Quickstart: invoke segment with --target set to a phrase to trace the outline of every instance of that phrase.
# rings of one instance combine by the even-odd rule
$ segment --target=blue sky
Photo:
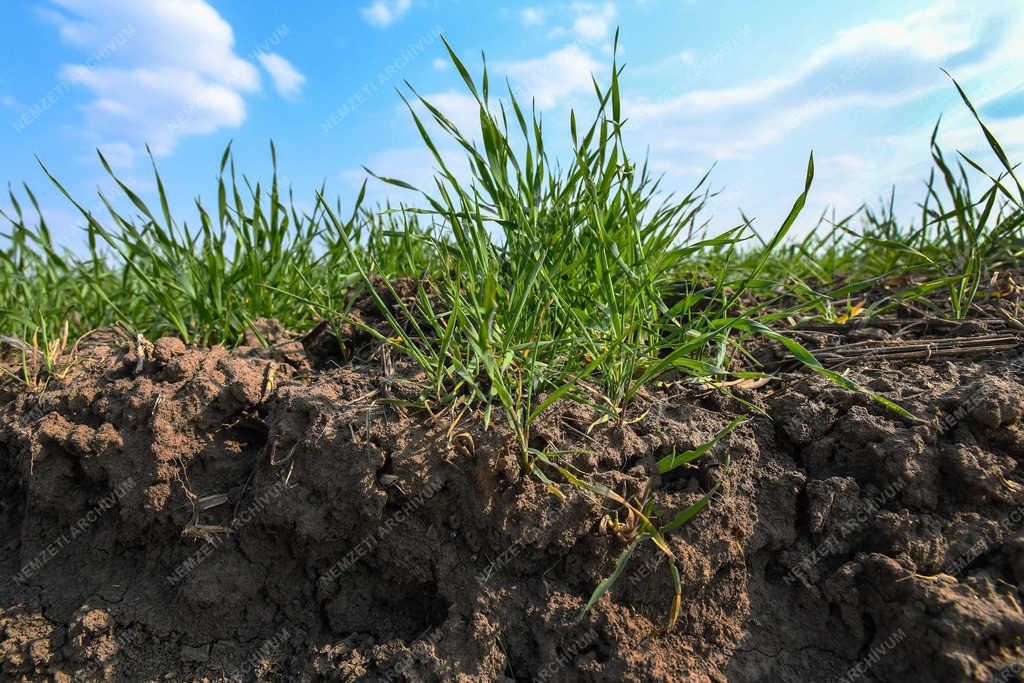
[[[74,210],[49,187],[34,158],[37,154],[85,206],[98,208],[95,189],[114,193],[94,153],[100,147],[120,176],[146,198],[155,191],[144,146],[152,148],[179,218],[194,220],[193,198],[214,199],[216,169],[225,145],[232,140],[238,166],[254,179],[268,176],[270,138],[276,142],[280,170],[302,206],[310,206],[321,182],[345,203],[354,197],[366,167],[422,185],[431,178],[432,165],[394,89],[407,80],[457,122],[471,126],[476,112],[436,35],[443,33],[472,69],[486,52],[493,83],[507,75],[520,97],[534,97],[559,152],[571,107],[585,117],[592,105],[591,73],[604,82],[609,72],[612,34],[621,27],[620,60],[626,64],[623,88],[628,138],[635,155],[647,154],[669,189],[687,189],[715,162],[712,186],[723,191],[711,204],[715,228],[735,225],[741,208],[765,233],[776,226],[801,188],[807,155],[813,148],[818,173],[803,228],[826,205],[844,212],[897,186],[898,205],[908,217],[928,171],[928,136],[941,114],[943,145],[985,157],[984,142],[940,68],[945,67],[964,85],[1015,159],[1024,151],[1024,104],[1019,47],[1024,41],[1024,3],[1013,1],[864,0],[854,3],[627,0],[611,2],[472,2],[468,0],[370,0],[288,3],[253,0],[28,0],[7,5],[7,46],[0,67],[0,176],[15,185],[28,181],[64,244],[80,242]],[[372,182],[370,198],[382,201],[391,191]]]

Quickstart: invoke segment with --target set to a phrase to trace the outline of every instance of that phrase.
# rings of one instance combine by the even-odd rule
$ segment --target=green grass
[[[511,371],[513,357],[534,354],[524,373],[555,385],[559,375],[546,360],[568,356],[597,360],[588,372],[601,387],[600,405],[618,409],[655,375],[670,368],[698,376],[719,373],[740,340],[728,320],[740,313],[766,321],[769,314],[736,306],[747,295],[774,302],[775,312],[835,320],[846,313],[858,294],[884,278],[914,272],[924,280],[901,294],[904,299],[920,299],[930,292],[945,291],[947,304],[937,315],[966,316],[985,274],[1019,264],[1024,252],[1024,198],[1010,161],[983,123],[978,123],[1004,168],[992,175],[963,155],[952,162],[932,137],[933,169],[916,223],[900,225],[893,213],[891,200],[844,217],[823,216],[817,227],[800,240],[789,239],[790,219],[770,238],[762,238],[746,223],[711,229],[703,215],[709,196],[704,180],[685,196],[665,196],[643,160],[631,160],[623,144],[617,68],[604,88],[595,82],[597,117],[585,127],[572,120],[572,155],[565,170],[552,166],[537,115],[509,93],[502,99],[491,97],[486,77],[477,85],[456,58],[468,90],[480,101],[480,129],[468,135],[426,102],[427,122],[410,106],[429,150],[439,149],[430,131],[437,128],[468,155],[473,177],[460,178],[439,154],[437,182],[415,207],[366,207],[360,194],[350,205],[327,201],[322,187],[314,196],[316,209],[304,213],[281,191],[276,173],[264,184],[237,175],[229,148],[223,155],[214,208],[197,203],[191,225],[170,214],[162,181],[154,166],[159,206],[151,207],[117,179],[100,157],[133,211],[120,213],[111,199],[100,195],[105,215],[93,215],[68,196],[82,214],[87,246],[74,254],[55,243],[31,190],[11,191],[0,257],[0,332],[27,338],[37,329],[70,323],[72,337],[118,320],[151,338],[173,333],[192,343],[237,345],[253,319],[273,316],[297,331],[314,325],[328,312],[342,316],[348,296],[372,274],[388,278],[429,276],[430,286],[444,291],[445,311],[428,311],[431,323],[415,341],[421,348],[442,335],[433,323],[442,319],[450,342],[432,350],[407,348],[439,378],[439,365],[454,365],[475,402],[491,402],[499,389],[475,382],[483,373],[491,384]],[[880,312],[894,301],[866,302],[868,312]],[[698,351],[710,345],[718,347],[711,362]],[[987,180],[981,192],[972,189],[971,176]],[[795,219],[804,201],[801,193],[790,218]],[[665,349],[688,348],[667,360]],[[576,372],[588,369],[589,362],[571,364]]]
[[[195,344],[239,344],[257,317],[278,318],[287,328],[302,332],[325,320],[337,329],[351,321],[419,366],[426,378],[418,405],[449,410],[454,423],[466,413],[506,422],[524,467],[560,495],[556,479],[603,499],[632,521],[609,520],[627,545],[612,577],[597,588],[590,605],[610,587],[639,543],[649,540],[668,556],[677,592],[671,623],[678,609],[679,577],[665,536],[709,504],[714,488],[690,508],[660,522],[649,501],[626,501],[573,469],[569,456],[531,447],[532,423],[557,399],[590,405],[602,421],[621,419],[644,389],[663,376],[710,384],[760,375],[744,350],[754,336],[776,341],[808,368],[851,390],[862,391],[911,421],[910,413],[824,367],[785,332],[793,320],[843,321],[856,313],[877,314],[912,300],[950,317],[966,317],[985,277],[994,270],[1019,267],[1024,250],[1024,194],[1012,164],[980,118],[977,122],[1003,168],[993,175],[965,156],[951,163],[932,136],[933,170],[916,224],[901,225],[893,214],[893,199],[843,217],[823,215],[816,228],[799,240],[789,238],[813,184],[813,156],[788,216],[769,237],[759,236],[748,220],[712,230],[703,215],[710,197],[705,178],[685,196],[665,195],[643,159],[632,159],[624,145],[618,64],[603,85],[594,80],[596,114],[585,124],[570,116],[570,158],[551,160],[539,114],[509,90],[493,96],[487,70],[476,80],[449,47],[450,58],[479,108],[479,130],[464,132],[410,86],[403,99],[439,171],[431,188],[415,188],[398,178],[381,180],[418,193],[415,206],[366,207],[364,188],[350,205],[329,201],[321,187],[312,212],[303,212],[280,189],[272,145],[273,177],[265,184],[237,175],[229,146],[221,160],[215,208],[197,202],[193,223],[180,222],[170,212],[163,182],[153,164],[159,207],[151,208],[99,160],[133,210],[126,214],[101,194],[105,215],[92,215],[46,172],[82,215],[88,246],[76,255],[56,245],[30,188],[11,194],[6,245],[0,253],[0,333],[25,340],[47,339],[43,368],[23,366],[25,382],[41,387],[54,363],[52,338],[66,342],[114,320],[148,339],[170,334]],[[348,317],[353,298],[364,294],[376,300],[386,332]],[[895,296],[866,301],[866,291],[887,278],[908,273],[920,276]],[[698,459],[742,421],[739,417],[710,443],[658,464],[670,469]],[[467,158],[471,176],[461,177],[439,151],[455,145]],[[415,284],[415,297],[402,299],[394,290],[400,277]],[[980,193],[971,188],[971,178],[987,183]],[[945,305],[934,305],[934,292],[944,292]]]

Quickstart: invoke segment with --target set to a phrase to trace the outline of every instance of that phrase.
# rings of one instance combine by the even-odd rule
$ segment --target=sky
[[[438,37],[443,35],[477,77],[485,54],[493,90],[507,79],[518,97],[541,110],[554,155],[566,158],[570,109],[583,119],[593,114],[592,78],[608,83],[616,28],[628,146],[635,159],[647,158],[668,191],[687,191],[712,167],[711,228],[724,230],[739,223],[741,209],[763,234],[775,230],[802,189],[808,154],[815,152],[816,177],[799,230],[806,230],[826,207],[844,215],[864,202],[874,203],[895,185],[899,213],[911,219],[929,169],[928,137],[941,115],[940,143],[994,165],[983,138],[942,68],[961,83],[1014,160],[1024,152],[1024,87],[1020,47],[1024,42],[1024,1],[864,0],[854,3],[717,0],[617,0],[613,2],[472,2],[468,0],[364,0],[290,3],[254,0],[18,0],[6,4],[7,48],[0,65],[0,175],[18,191],[23,181],[33,189],[58,240],[73,248],[82,243],[81,219],[42,173],[37,157],[86,208],[100,209],[96,191],[118,195],[95,153],[99,148],[119,177],[148,201],[155,197],[149,145],[179,220],[195,223],[195,198],[214,206],[219,161],[230,140],[238,168],[255,180],[270,177],[270,139],[275,142],[280,176],[293,189],[299,208],[312,209],[319,185],[349,206],[369,170],[429,187],[434,165],[395,89],[409,84],[458,124],[471,131],[478,112]],[[394,189],[373,180],[367,188],[370,201],[400,200]],[[440,141],[444,154],[455,153],[453,143]]]

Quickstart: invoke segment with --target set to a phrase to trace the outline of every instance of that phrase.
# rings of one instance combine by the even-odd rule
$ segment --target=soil
[[[485,430],[481,418],[402,407],[420,392],[415,370],[377,348],[336,341],[324,329],[296,341],[269,322],[263,331],[274,347],[192,348],[168,337],[139,347],[113,339],[80,346],[72,368],[40,394],[9,382],[0,389],[0,663],[4,680],[679,681],[1015,681],[1024,676],[1024,422],[1024,338],[998,317],[960,324],[914,323],[913,341],[1010,333],[1017,340],[994,349],[890,360],[869,354],[843,366],[848,376],[926,420],[917,424],[813,374],[785,367],[769,384],[719,391],[666,383],[651,390],[622,420],[593,425],[598,413],[571,403],[556,404],[533,430],[532,446],[571,453],[561,458],[626,497],[649,493],[659,520],[669,519],[723,481],[710,506],[668,537],[684,589],[678,623],[665,632],[673,594],[670,569],[653,543],[642,543],[614,587],[580,619],[581,608],[624,550],[622,535],[604,532],[600,519],[612,506],[552,476],[564,500],[521,470],[512,439],[498,415]],[[900,343],[901,320],[860,320],[801,333],[819,345]],[[705,442],[745,408],[743,400],[764,410],[692,465],[660,477],[655,461]]]

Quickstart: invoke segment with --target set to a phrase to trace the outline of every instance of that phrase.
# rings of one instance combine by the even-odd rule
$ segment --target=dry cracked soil
[[[564,501],[520,468],[511,437],[497,419],[486,430],[478,418],[401,407],[419,391],[415,371],[382,351],[330,358],[333,338],[293,340],[279,330],[273,347],[195,348],[169,337],[140,348],[111,339],[82,345],[70,370],[40,394],[9,383],[0,390],[0,664],[3,680],[658,681],[1020,681],[1024,657],[1021,587],[1024,576],[1024,377],[1021,340],[989,351],[861,358],[845,367],[848,376],[926,420],[917,424],[823,378],[785,367],[764,387],[734,387],[731,394],[669,382],[652,388],[622,419],[593,425],[598,414],[575,403],[556,403],[533,429],[531,446],[558,452],[589,478],[625,496],[648,496],[661,518],[670,518],[722,481],[709,507],[666,538],[678,562],[683,596],[677,625],[664,631],[673,592],[670,571],[653,543],[640,544],[615,586],[580,619],[581,608],[623,550],[622,536],[601,532],[608,503],[559,482]],[[902,321],[864,321],[805,332],[803,341],[824,348],[839,342],[867,346],[992,335],[997,321],[906,328]],[[656,459],[703,443],[746,408],[739,398],[763,411],[690,466],[659,476]]]

